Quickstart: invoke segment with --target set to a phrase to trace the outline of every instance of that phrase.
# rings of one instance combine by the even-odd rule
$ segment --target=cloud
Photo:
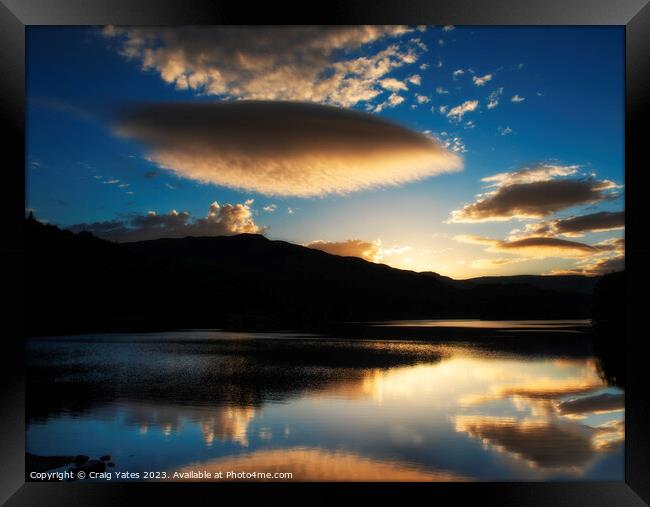
[[[498,106],[500,99],[500,98],[503,94],[503,87],[501,87],[491,92],[488,96],[488,100],[487,109],[489,110],[494,108]]]
[[[390,107],[394,107],[402,103],[405,99],[401,96],[395,93],[394,93],[389,96],[387,103]]]
[[[452,108],[447,114],[447,118],[458,120],[456,121],[461,121],[463,117],[466,113],[471,112],[476,110],[478,106],[478,100],[469,100],[464,102],[464,103]]]
[[[373,262],[379,262],[382,257],[380,252],[381,248],[381,242],[377,240],[372,242],[355,239],[339,242],[333,242],[318,240],[306,244],[307,247],[323,251],[334,255],[358,257]]]
[[[514,258],[494,258],[492,259],[477,259],[471,262],[472,267],[476,269],[496,269],[506,265],[508,265],[522,262],[528,259]]]
[[[417,86],[421,85],[421,76],[416,74],[417,75],[412,75],[407,78],[407,81],[412,84]]]
[[[590,463],[597,453],[592,444],[592,435],[587,428],[555,421],[537,420],[521,420],[505,417],[477,416],[456,416],[456,432],[463,432],[492,446],[498,451],[512,454],[523,459],[535,468],[550,469],[579,469]]]
[[[466,234],[468,235],[458,235],[454,236],[454,240],[469,244],[486,245],[496,245],[501,241],[497,239],[490,238],[474,235]]]
[[[446,25],[441,29],[446,32],[451,31],[455,29],[455,26],[453,25]]]
[[[146,215],[133,215],[123,220],[76,224],[67,228],[73,232],[89,231],[102,238],[118,242],[137,241],[161,238],[174,238],[190,236],[213,236],[230,235],[242,233],[264,233],[264,228],[257,226],[254,221],[251,209],[245,204],[228,204],[220,205],[216,202],[212,202],[206,217],[193,219],[188,211],[180,212],[173,210],[167,214],[160,215],[151,210]]]
[[[128,59],[139,63],[143,70],[156,72],[163,81],[181,90],[191,90],[200,94],[239,99],[305,101],[339,105],[347,107],[374,99],[383,92],[378,82],[396,68],[415,63],[426,48],[417,38],[401,42],[400,36],[414,31],[413,27],[395,26],[342,26],[318,27],[314,26],[240,27],[179,27],[167,28],[155,27],[125,28],[108,27],[103,31],[106,37],[117,44],[121,55]],[[388,41],[389,45],[380,50],[370,44],[380,40]],[[364,47],[364,56],[350,56],[353,51]]]
[[[179,176],[202,182],[269,195],[318,196],[334,193],[343,194],[366,189],[398,185],[461,169],[462,161],[458,156],[444,149],[433,140],[376,116],[351,110],[314,104],[259,101],[172,103],[136,106],[125,112],[119,119],[116,129],[119,135],[140,141],[148,148],[150,160]]]
[[[452,75],[455,80],[464,74],[464,70],[460,69],[458,69],[454,71]]]
[[[511,98],[511,102],[516,103],[524,102],[525,98],[520,96],[517,94],[516,94]]]
[[[621,247],[618,240],[610,240],[593,245],[551,237],[529,237],[521,239],[503,240],[472,235],[458,235],[453,238],[463,243],[483,245],[488,247],[485,251],[499,253],[508,253],[529,258],[547,258],[551,257],[566,258],[579,258],[590,257],[607,252],[619,252]]]
[[[478,86],[483,86],[493,78],[493,74],[487,74],[485,75],[480,77],[476,76],[473,76],[472,79],[475,85]]]
[[[597,256],[578,263],[575,268],[567,269],[552,270],[549,275],[572,275],[597,276],[609,273],[623,271],[625,268],[625,257],[623,253],[619,253],[613,256]]]
[[[532,224],[527,224],[522,234],[525,235],[543,235],[552,236],[561,235],[569,237],[580,237],[589,232],[603,232],[624,229],[625,225],[625,211],[614,211],[616,212],[603,211],[589,214],[548,221],[544,221]]]
[[[380,112],[387,107],[389,108],[393,108],[400,104],[401,104],[405,101],[404,97],[403,97],[396,93],[392,93],[385,102],[379,104],[374,108],[373,112]]]
[[[308,247],[326,252],[334,255],[358,257],[371,262],[380,263],[387,257],[399,255],[411,250],[411,247],[395,245],[391,247],[383,247],[381,240],[368,241],[357,239],[346,240],[348,241],[334,242],[318,240],[304,245]]]
[[[385,89],[393,91],[408,90],[408,88],[405,83],[394,78],[387,78],[379,81],[380,85]]]
[[[455,136],[451,136],[446,132],[442,132],[438,135],[436,135],[427,129],[424,134],[434,139],[444,148],[453,152],[463,153],[468,151],[461,137]]]
[[[473,268],[495,268],[512,263],[535,259],[553,258],[572,259],[578,259],[573,268],[551,270],[548,275],[574,275],[595,276],[624,269],[624,238],[611,238],[595,244],[589,244],[552,237],[541,236],[513,237],[503,240],[475,235],[458,235],[453,238],[460,242],[485,246],[485,252],[515,255],[515,258],[495,259],[481,259],[474,261]]]
[[[424,95],[416,94],[415,97],[418,104],[422,104],[430,102],[430,98],[429,97]]]
[[[535,166],[531,168],[524,168],[520,170],[512,172],[507,172],[499,173],[495,175],[487,177],[481,179],[482,182],[489,183],[495,186],[506,186],[514,184],[521,184],[548,181],[556,177],[576,175],[581,167],[576,165],[566,166],[550,165],[544,164],[543,165]]]
[[[620,393],[603,393],[601,394],[582,397],[560,402],[557,407],[558,411],[561,415],[568,415],[597,414],[624,410],[624,395]]]
[[[536,167],[523,169],[519,171],[499,174],[481,179],[493,189],[477,196],[475,202],[467,204],[460,209],[452,211],[451,222],[469,222],[506,221],[514,219],[528,219],[541,218],[558,211],[580,205],[591,204],[605,200],[613,196],[613,191],[620,187],[608,180],[598,180],[592,175],[578,175],[578,166],[564,166],[542,165]],[[576,176],[571,179],[566,176]]]
[[[582,243],[555,238],[537,237],[532,237],[511,241],[502,241],[488,249],[492,251],[509,252],[538,258],[553,257],[582,257],[593,254],[597,251],[597,247]]]
[[[436,88],[436,93],[439,94],[448,94],[449,92],[441,86]]]
[[[507,135],[512,134],[513,130],[508,126],[504,127],[499,126],[497,129],[500,135],[504,136]]]
[[[262,208],[262,210],[268,212],[272,212],[276,211],[277,207],[277,205],[275,204],[271,204],[269,205]]]

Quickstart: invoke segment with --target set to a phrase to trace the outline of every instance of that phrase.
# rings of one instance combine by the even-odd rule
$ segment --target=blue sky
[[[245,65],[261,55],[247,37],[241,37],[241,54],[235,40],[205,33],[180,34],[95,27],[28,27],[27,36],[27,205],[38,218],[63,226],[130,219],[154,211],[159,215],[175,210],[203,219],[213,202],[245,205],[246,219],[269,237],[304,244],[317,241],[335,251],[351,239],[367,247],[360,256],[406,269],[431,270],[459,278],[492,274],[583,272],[593,275],[605,262],[621,260],[622,249],[599,246],[622,236],[622,226],[594,227],[566,235],[545,232],[543,237],[561,241],[546,245],[510,244],[540,234],[523,231],[527,226],[606,211],[611,213],[623,210],[624,124],[624,30],[619,27],[457,27],[412,27],[368,33],[344,31],[338,39],[309,35],[326,56],[318,58],[282,40],[289,34],[271,31],[267,60],[290,85],[287,91],[268,74],[255,75],[256,69]],[[462,169],[392,186],[313,196],[277,195],[198,181],[173,167],[165,169],[141,139],[116,135],[115,114],[137,103],[210,102],[236,99],[303,100],[305,92],[315,101],[380,116],[433,139],[462,159]],[[539,167],[564,168],[559,176],[546,172],[534,182],[586,180],[609,183],[598,187],[601,196],[532,215],[450,221],[451,212],[507,188],[507,183],[491,187],[481,179],[503,173],[514,175]],[[361,57],[371,61],[366,74],[351,82],[373,97],[367,101],[331,90],[316,96],[310,76],[329,77],[338,62],[359,62]],[[395,47],[394,66],[384,73],[378,71],[381,53]],[[232,79],[225,87],[207,79],[217,71]],[[454,118],[449,112],[463,103],[474,109]],[[564,244],[562,240],[592,246],[593,250]],[[233,45],[227,54],[217,52],[217,45]],[[222,55],[240,54],[226,65]],[[514,176],[510,183],[530,183]]]

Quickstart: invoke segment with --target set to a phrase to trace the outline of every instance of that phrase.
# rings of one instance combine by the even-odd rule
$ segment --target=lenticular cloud
[[[444,149],[435,140],[373,115],[336,107],[294,102],[239,101],[215,103],[173,103],[138,106],[122,114],[117,125],[118,134],[142,142],[149,151],[152,161],[182,177],[231,188],[252,191],[267,195],[290,196],[319,196],[329,194],[344,194],[366,189],[404,184],[446,172],[461,170],[462,162],[459,156]]]

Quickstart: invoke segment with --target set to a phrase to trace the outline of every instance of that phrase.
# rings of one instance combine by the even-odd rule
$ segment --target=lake
[[[349,339],[313,335],[203,331],[32,338],[28,342],[26,451],[43,456],[87,454],[92,458],[110,454],[114,472],[139,472],[159,472],[158,479],[188,478],[192,472],[291,473],[293,481],[502,481],[624,480],[624,392],[606,382],[591,349],[585,321],[519,322],[446,321],[447,326],[431,321],[385,322],[382,338]],[[401,328],[437,328],[429,339],[404,337]],[[534,345],[528,346],[521,330],[533,332]],[[470,339],[462,339],[464,327],[473,328]],[[446,329],[453,329],[453,340],[444,340]]]

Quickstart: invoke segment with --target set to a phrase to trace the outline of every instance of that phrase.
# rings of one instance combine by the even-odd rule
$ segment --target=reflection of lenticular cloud
[[[138,106],[121,117],[117,128],[118,134],[142,141],[150,149],[152,161],[180,176],[204,182],[271,195],[317,196],[332,193],[345,193],[371,188],[398,185],[442,173],[462,169],[461,159],[457,155],[447,151],[430,138],[375,116],[355,111],[321,105],[289,102],[241,101],[229,103],[179,103]]]
[[[567,469],[578,473],[595,457],[596,451],[592,443],[592,429],[575,424],[565,424],[557,421],[535,420],[519,420],[515,418],[478,416],[457,416],[456,421],[456,431],[468,433],[472,437],[481,439],[486,445],[490,445],[499,452],[506,452],[524,460],[534,467],[546,469]]]
[[[605,413],[624,410],[624,397],[622,393],[603,393],[598,395],[582,397],[569,400],[559,403],[558,408],[559,413],[563,415],[577,415],[589,413]]]
[[[389,460],[380,461],[347,452],[304,448],[299,448],[283,450],[263,450],[241,456],[224,457],[205,463],[195,463],[176,471],[181,473],[194,471],[198,469],[216,472],[238,471],[275,472],[292,472],[292,478],[286,480],[306,482],[328,481],[341,482],[347,481],[386,482],[424,482],[437,481],[442,482],[469,481],[469,478],[447,472],[425,470],[395,461]],[[245,479],[251,481],[256,479]]]
[[[612,420],[595,427],[596,434],[593,439],[593,445],[598,451],[605,452],[614,450],[621,446],[624,441],[625,435],[625,424],[624,420]]]
[[[495,386],[487,393],[468,395],[461,398],[459,404],[466,407],[475,406],[490,401],[510,398],[516,406],[522,410],[526,408],[530,409],[534,415],[550,415],[555,413],[557,407],[552,403],[564,397],[588,394],[603,387],[602,382],[594,374],[588,378],[564,379],[540,379],[527,384]]]

